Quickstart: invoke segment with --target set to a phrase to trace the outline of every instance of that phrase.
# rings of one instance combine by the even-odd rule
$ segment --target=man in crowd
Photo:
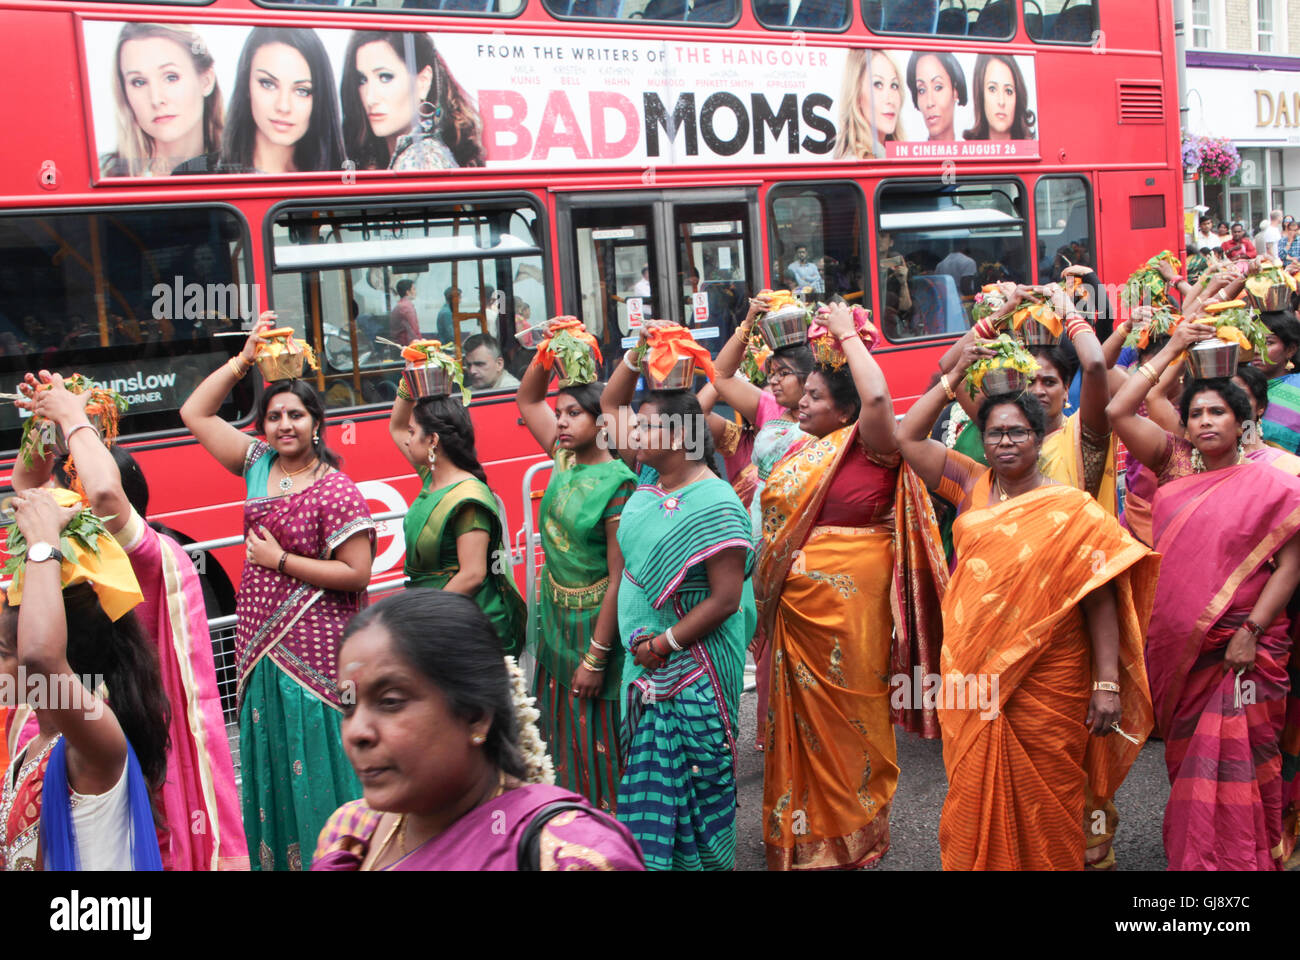
[[[488,335],[476,334],[464,342],[464,368],[473,391],[486,391],[516,389],[519,385],[519,380],[506,371],[500,345],[496,339]]]
[[[1222,243],[1214,228],[1213,218],[1206,216],[1200,218],[1198,229],[1194,237],[1192,245],[1198,250],[1208,248],[1214,250],[1221,250]]]
[[[1230,239],[1222,245],[1223,255],[1230,260],[1251,260],[1257,256],[1256,246],[1246,234],[1244,226],[1239,220],[1232,225]]]

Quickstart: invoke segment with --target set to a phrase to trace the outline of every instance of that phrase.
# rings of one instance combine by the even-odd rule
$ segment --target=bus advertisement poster
[[[625,39],[206,25],[200,31],[184,25],[83,20],[84,88],[90,104],[96,167],[102,177],[234,174],[290,175],[315,172],[424,171],[469,167],[520,169],[547,162],[581,169],[871,160],[1030,159],[1038,157],[1035,60],[1029,55]]]

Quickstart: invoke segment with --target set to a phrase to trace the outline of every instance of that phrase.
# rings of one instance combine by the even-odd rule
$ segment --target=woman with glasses
[[[1042,404],[1032,392],[984,397],[974,418],[989,467],[929,438],[931,426],[969,367],[989,351],[969,342],[954,367],[911,408],[897,428],[901,455],[933,492],[959,506],[953,530],[955,565],[943,602],[944,637],[936,695],[949,788],[939,826],[944,869],[1082,869],[1085,865],[1085,806],[1103,807],[1121,783],[1151,727],[1152,710],[1142,658],[1142,642],[1155,588],[1159,562],[1084,491],[1051,479],[1038,467],[1048,426]]]
[[[755,542],[762,538],[761,506],[762,491],[775,464],[782,459],[796,441],[806,436],[799,426],[798,409],[804,393],[805,382],[814,367],[813,354],[806,345],[788,346],[774,352],[767,363],[767,390],[763,389],[737,375],[749,344],[756,319],[770,308],[767,297],[752,298],[745,319],[720,351],[715,364],[717,375],[714,385],[719,398],[754,426],[751,460],[754,469],[753,490],[749,508]],[[764,749],[768,704],[770,667],[765,640],[760,631],[752,647],[758,672],[756,747]]]

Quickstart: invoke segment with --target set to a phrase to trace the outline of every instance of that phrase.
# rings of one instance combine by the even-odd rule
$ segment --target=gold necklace
[[[293,486],[293,478],[310,469],[316,466],[318,462],[318,458],[314,458],[309,464],[298,470],[291,473],[285,472],[285,475],[278,481],[278,485],[282,492],[289,492]]]
[[[398,830],[402,829],[402,847],[403,853],[405,846],[405,830],[406,814],[401,814],[396,819],[377,851],[369,866],[361,869],[368,871],[373,871],[384,855]]]

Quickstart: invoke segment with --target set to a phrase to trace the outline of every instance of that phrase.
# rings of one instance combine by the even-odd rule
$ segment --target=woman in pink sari
[[[1213,336],[1213,327],[1185,322],[1174,330],[1169,344],[1118,392],[1107,409],[1114,427],[1133,455],[1154,473],[1159,483],[1152,510],[1153,545],[1164,559],[1145,651],[1157,726],[1164,738],[1171,789],[1163,826],[1169,869],[1274,870],[1281,867],[1284,794],[1279,742],[1289,684],[1287,668],[1292,646],[1286,606],[1300,579],[1300,480],[1248,459],[1240,444],[1252,409],[1245,392],[1227,380],[1196,380],[1186,386],[1180,405],[1186,439],[1166,432],[1135,413],[1150,385],[1192,343]]]
[[[348,626],[339,652],[340,686],[345,704],[342,728],[345,750],[364,788],[364,798],[341,806],[321,830],[312,870],[644,870],[639,848],[626,826],[596,811],[581,796],[552,785],[551,764],[533,721],[538,715],[525,691],[522,670],[500,654],[500,643],[488,619],[468,597],[442,591],[416,588],[387,598],[354,618]]]
[[[144,598],[134,612],[156,646],[164,691],[171,706],[166,779],[156,800],[167,826],[159,835],[163,868],[175,870],[248,870],[249,862],[230,749],[217,686],[213,653],[201,585],[192,561],[176,541],[156,530],[145,520],[149,488],[132,456],[119,448],[110,451],[89,426],[83,399],[63,388],[61,378],[41,375],[51,388],[36,394],[35,412],[61,426],[89,506],[127,553]],[[19,459],[13,481],[16,490],[39,486],[49,481],[51,462],[47,460],[26,468]],[[131,472],[136,500],[129,499],[123,485],[123,470]]]

